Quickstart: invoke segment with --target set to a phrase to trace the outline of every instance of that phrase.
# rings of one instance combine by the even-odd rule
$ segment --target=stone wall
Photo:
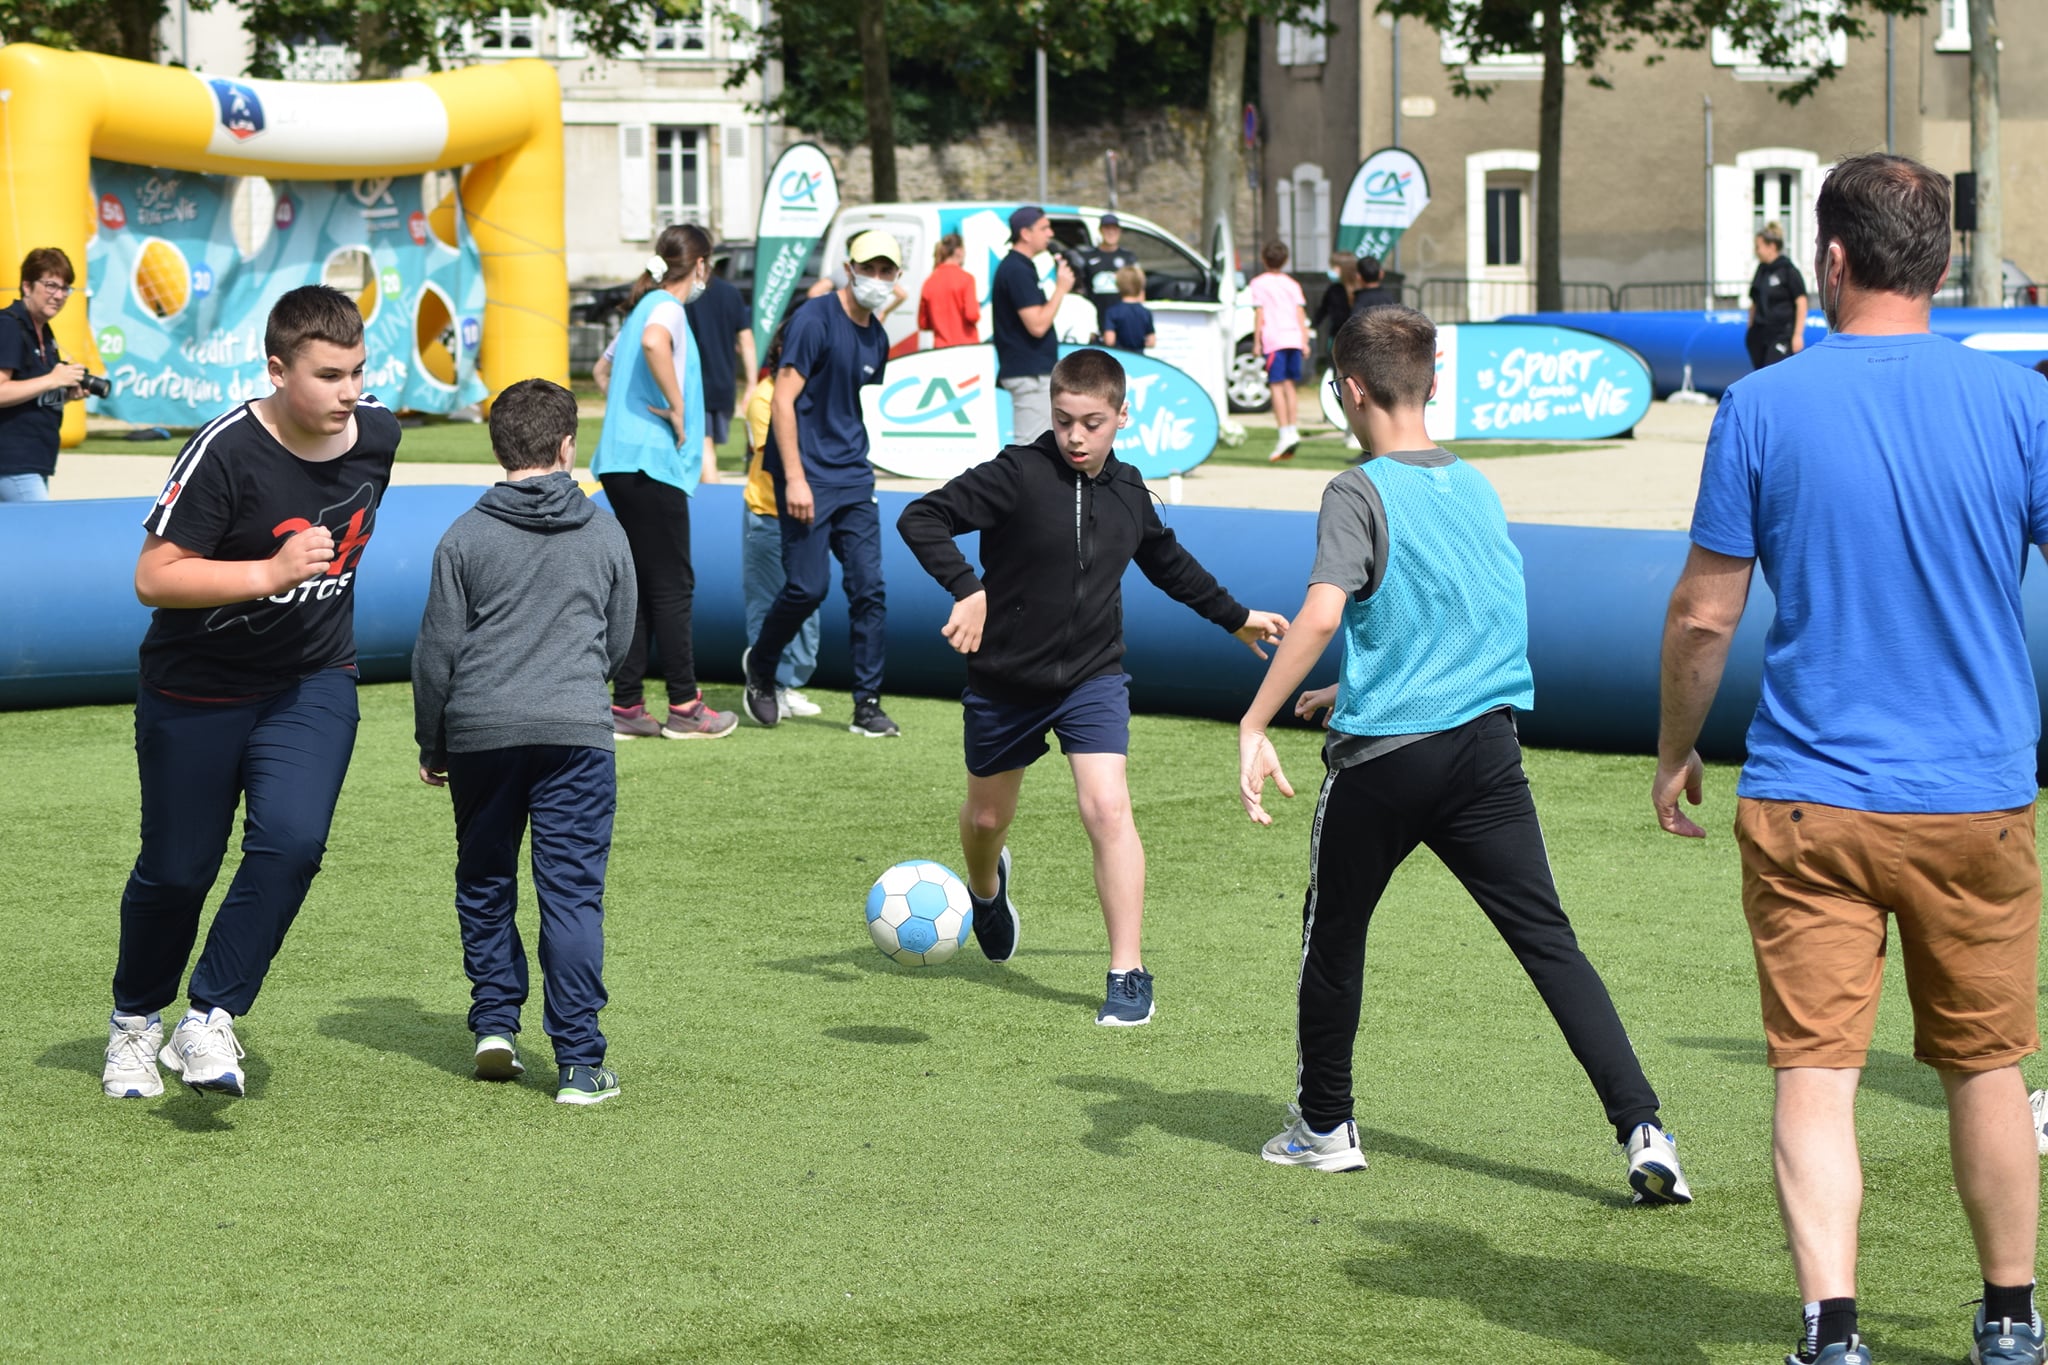
[[[1198,248],[1207,247],[1200,219],[1202,116],[1199,111],[1170,109],[1132,118],[1121,124],[1050,130],[1048,186],[1050,202],[1096,206],[1109,204],[1105,152],[1118,152],[1118,210],[1149,218]],[[899,198],[912,202],[967,200],[1029,201],[1037,192],[1035,128],[1030,124],[989,124],[967,138],[939,146],[900,146],[897,153]],[[829,151],[846,203],[871,202],[871,157],[865,145],[848,148],[816,139]],[[1240,180],[1235,218],[1240,255],[1253,259],[1251,196]]]

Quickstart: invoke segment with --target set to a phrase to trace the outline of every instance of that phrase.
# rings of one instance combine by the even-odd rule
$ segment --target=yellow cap
[[[870,229],[857,234],[848,244],[848,259],[856,264],[862,264],[875,259],[885,259],[901,268],[903,263],[900,244],[893,235],[878,230]]]

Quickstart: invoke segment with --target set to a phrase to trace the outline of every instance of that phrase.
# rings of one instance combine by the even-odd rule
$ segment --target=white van
[[[1158,345],[1150,354],[1189,373],[1208,390],[1220,414],[1263,408],[1269,399],[1263,369],[1251,351],[1252,308],[1238,305],[1239,283],[1227,228],[1219,223],[1209,259],[1155,223],[1119,210],[1121,246],[1134,254],[1147,277],[1147,305],[1154,314]],[[959,232],[966,244],[965,268],[977,283],[982,306],[981,337],[987,340],[992,326],[988,303],[991,275],[1010,244],[1009,216],[1020,202],[984,202],[892,203],[842,207],[827,234],[823,259],[829,270],[843,270],[846,244],[857,233],[875,228],[893,235],[903,248],[905,302],[888,317],[887,328],[894,349],[916,349],[917,301],[940,237]],[[1100,208],[1047,204],[1057,248],[1076,249],[1097,244]],[[1096,310],[1085,294],[1075,293],[1064,301],[1054,323],[1061,342],[1087,343],[1097,332]],[[1051,250],[1035,260],[1048,296],[1056,262]]]

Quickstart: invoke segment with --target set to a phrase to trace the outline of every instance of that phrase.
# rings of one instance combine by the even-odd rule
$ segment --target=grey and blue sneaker
[[[1848,1343],[1834,1343],[1810,1354],[1803,1347],[1798,1351],[1785,1357],[1785,1365],[1872,1365],[1873,1358],[1868,1348],[1863,1345],[1860,1336],[1853,1335]]]
[[[1105,1002],[1096,1016],[1096,1023],[1103,1026],[1126,1027],[1142,1025],[1150,1021],[1154,1013],[1153,976],[1140,967],[1126,972],[1112,972],[1108,974]]]
[[[523,1075],[524,1067],[518,1056],[514,1041],[510,1036],[499,1034],[478,1034],[474,1056],[474,1076],[478,1080],[509,1081]]]
[[[1020,917],[1009,896],[1012,861],[1010,852],[1005,845],[999,856],[997,893],[992,899],[984,900],[969,893],[973,908],[975,938],[987,958],[994,962],[1005,962],[1015,955],[1020,935]]]
[[[2037,1312],[2029,1323],[2015,1324],[2009,1318],[1988,1323],[1980,1306],[1973,1323],[1973,1342],[1970,1354],[1971,1365],[2041,1365],[2048,1360],[2048,1343],[2044,1343],[2043,1325]]]
[[[559,1067],[559,1080],[556,1098],[558,1103],[580,1105],[593,1105],[620,1094],[619,1079],[613,1071],[601,1066],[571,1065]]]
[[[1368,1164],[1363,1154],[1355,1121],[1347,1120],[1327,1133],[1316,1133],[1302,1117],[1298,1106],[1290,1103],[1288,1111],[1291,1120],[1289,1126],[1261,1147],[1261,1157],[1272,1164],[1304,1166],[1327,1172],[1346,1172],[1366,1169]]]

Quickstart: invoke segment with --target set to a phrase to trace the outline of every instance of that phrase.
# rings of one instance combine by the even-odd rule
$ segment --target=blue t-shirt
[[[598,446],[589,463],[592,474],[637,472],[693,495],[700,481],[706,420],[705,393],[697,347],[680,300],[664,289],[652,289],[642,298],[621,328]],[[676,362],[678,384],[684,400],[685,437],[679,444],[669,419],[655,415],[651,408],[666,408],[668,403],[648,367],[640,341],[652,326],[667,330]]]
[[[701,297],[685,306],[689,325],[699,353],[707,412],[732,415],[737,399],[736,351],[739,332],[750,328],[751,321],[747,306],[737,287],[716,274],[710,278]],[[750,386],[755,377],[748,375]]]
[[[1141,353],[1145,348],[1145,338],[1155,330],[1152,313],[1141,303],[1120,301],[1102,311],[1101,324],[1104,334],[1115,332],[1114,348]]]
[[[884,325],[872,319],[865,328],[854,325],[836,291],[805,302],[792,317],[785,335],[781,365],[805,377],[805,385],[795,404],[799,448],[807,481],[821,487],[872,486],[874,475],[868,460],[869,443],[860,400],[860,388],[883,380],[889,346]],[[763,465],[778,474],[782,467],[779,443],[771,437]]]
[[[991,338],[997,350],[998,381],[1051,374],[1058,357],[1058,341],[1055,328],[1049,326],[1043,335],[1034,338],[1021,320],[1020,309],[1039,307],[1048,301],[1032,259],[1013,249],[1003,255],[991,280]]]
[[[1709,440],[1690,538],[1709,552],[1757,560],[1777,602],[1765,649],[1762,697],[1751,726],[1739,794],[1883,812],[1962,813],[2019,807],[2035,799],[2040,710],[2025,642],[2020,588],[2030,544],[2048,543],[2048,384],[2018,365],[1925,333],[1899,336],[1831,335],[1788,361],[1745,377],[1726,391]]]

